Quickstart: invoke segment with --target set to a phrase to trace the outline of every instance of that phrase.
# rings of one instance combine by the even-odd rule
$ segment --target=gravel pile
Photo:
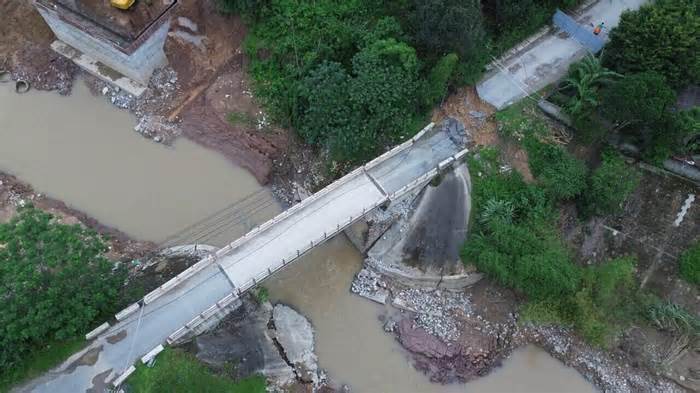
[[[389,295],[389,292],[386,288],[386,284],[380,275],[368,269],[362,269],[356,276],[351,285],[351,292],[381,304],[386,304],[386,301]]]
[[[469,297],[465,294],[439,290],[428,290],[415,288],[401,289],[394,298],[393,303],[396,307],[411,311],[416,313],[415,322],[429,333],[448,343],[454,341],[460,337],[461,329],[454,316],[460,314],[471,317],[472,309]]]
[[[566,364],[575,368],[596,385],[604,391],[625,393],[642,392],[683,392],[684,390],[668,380],[656,377],[639,368],[634,368],[623,362],[615,361],[609,354],[586,345],[562,328],[525,325],[516,335],[516,345],[523,343],[534,343],[544,348],[552,355]]]
[[[177,73],[170,67],[166,67],[155,70],[149,82],[148,88],[140,97],[136,97],[131,94],[101,80],[95,78],[91,81],[95,88],[108,98],[112,104],[122,109],[126,109],[132,112],[139,118],[147,114],[153,112],[150,108],[163,106],[171,101],[178,87],[178,80]]]

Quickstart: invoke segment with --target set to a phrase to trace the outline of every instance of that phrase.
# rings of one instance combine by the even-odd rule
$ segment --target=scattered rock
[[[418,326],[445,342],[452,342],[458,339],[462,330],[459,322],[458,317],[470,317],[472,314],[470,298],[462,292],[457,292],[411,288],[406,288],[397,291],[392,304],[399,308],[416,313],[415,320]]]
[[[365,268],[358,273],[352,283],[351,288],[351,292],[381,304],[385,304],[389,295],[389,291],[386,288],[386,283],[381,280],[381,276],[371,270]]]
[[[167,121],[167,119],[163,116],[149,116],[151,115],[142,117],[134,128],[135,131],[152,140],[158,143],[163,143],[167,145],[170,145],[180,133],[179,128],[176,124]]]

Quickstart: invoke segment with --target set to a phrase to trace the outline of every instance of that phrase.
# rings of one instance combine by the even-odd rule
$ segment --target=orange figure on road
[[[593,31],[594,36],[595,35],[599,35],[604,27],[604,22],[602,22],[596,26],[595,27]]]

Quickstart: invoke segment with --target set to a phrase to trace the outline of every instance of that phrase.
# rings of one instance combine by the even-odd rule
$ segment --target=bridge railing
[[[144,297],[144,304],[150,304],[161,296],[187,279],[191,277],[212,263],[217,259],[230,253],[244,244],[252,238],[271,227],[286,219],[291,215],[360,175],[365,171],[370,169],[398,154],[408,148],[434,127],[434,123],[430,123],[419,132],[411,139],[399,145],[379,156],[363,166],[359,167],[305,199],[269,220],[262,224],[254,228],[243,236],[237,239],[218,250],[212,255],[207,256],[197,263],[179,274],[175,277],[152,291]]]
[[[354,217],[350,215],[347,220],[342,223],[337,224],[334,229],[327,231],[323,235],[316,239],[312,240],[302,248],[298,249],[287,258],[282,258],[278,264],[260,272],[240,286],[236,288],[234,293],[229,294],[214,305],[210,307],[196,316],[191,320],[168,336],[167,342],[171,345],[184,337],[210,318],[216,315],[222,309],[241,297],[244,293],[255,287],[273,274],[282,269],[320,244],[340,233],[353,223],[364,216],[368,212],[373,210],[387,201],[389,199],[385,197],[368,208],[364,209],[362,214]]]

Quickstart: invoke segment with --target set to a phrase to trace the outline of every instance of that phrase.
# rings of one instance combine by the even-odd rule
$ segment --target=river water
[[[17,96],[8,84],[0,84],[0,170],[14,174],[34,188],[94,217],[104,224],[115,227],[137,239],[159,241],[239,200],[245,207],[254,207],[258,213],[243,217],[229,209],[214,218],[231,221],[237,224],[221,226],[208,242],[218,245],[230,240],[279,211],[268,190],[261,187],[249,173],[232,165],[221,156],[184,139],[179,140],[170,148],[148,141],[133,131],[134,119],[127,112],[116,109],[100,97],[94,97],[83,83],[77,83],[70,98],[40,91]],[[362,264],[362,256],[342,235],[323,245],[266,283],[270,290],[272,300],[288,303],[310,318],[316,330],[316,347],[321,367],[327,369],[334,380],[351,385],[354,392],[419,392],[423,393],[482,392],[593,392],[594,388],[574,370],[566,367],[538,348],[528,347],[516,352],[502,367],[486,377],[469,384],[443,386],[430,383],[426,377],[412,368],[405,352],[391,336],[384,332],[378,318],[382,310],[380,306],[349,293],[350,282]],[[254,192],[254,198],[243,199]]]
[[[135,119],[128,112],[118,110],[103,98],[93,96],[85,84],[78,81],[70,98],[51,93],[34,91],[20,95],[16,94],[10,83],[0,84],[0,170],[13,174],[32,185],[36,191],[45,193],[97,219],[104,224],[115,227],[135,238],[158,242],[255,191],[257,200],[271,201],[270,193],[259,185],[253,176],[246,171],[229,163],[225,158],[182,137],[170,148],[147,140],[134,131]],[[242,234],[255,221],[255,217],[248,220],[240,220],[243,228],[229,228],[229,235]],[[259,219],[271,216],[278,208],[273,204],[259,210]]]

